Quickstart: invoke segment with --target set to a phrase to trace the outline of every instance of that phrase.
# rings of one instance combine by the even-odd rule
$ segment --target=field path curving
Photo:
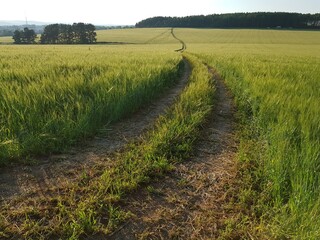
[[[213,69],[209,68],[209,71],[213,74],[216,84],[216,93],[214,109],[206,124],[204,124],[201,136],[195,147],[194,154],[192,158],[175,166],[175,170],[163,179],[154,182],[150,185],[125,199],[124,209],[133,213],[134,217],[109,236],[110,239],[216,239],[223,224],[223,220],[228,214],[228,210],[223,206],[228,196],[228,188],[235,178],[236,174],[236,169],[235,158],[237,147],[237,143],[235,135],[235,129],[236,121],[234,116],[235,110],[231,96],[219,75]]]
[[[174,38],[180,42],[182,46],[181,47],[181,48],[174,51],[178,52],[184,52],[187,48],[187,47],[184,41],[177,37],[176,36],[174,32],[174,28],[171,28],[171,34],[173,37]]]
[[[121,150],[130,140],[137,139],[144,132],[151,128],[158,116],[164,113],[168,107],[172,105],[177,97],[187,84],[191,71],[189,63],[184,59],[185,70],[177,83],[160,97],[143,109],[129,117],[117,123],[107,126],[108,129],[103,129],[99,135],[93,139],[87,141],[81,146],[75,147],[66,153],[54,155],[41,159],[37,159],[38,164],[31,166],[20,166],[4,168],[0,169],[0,202],[5,202],[15,197],[22,198],[27,195],[45,195],[48,189],[60,189],[86,176],[94,177],[94,175],[100,172],[105,168],[113,165],[110,156]]]

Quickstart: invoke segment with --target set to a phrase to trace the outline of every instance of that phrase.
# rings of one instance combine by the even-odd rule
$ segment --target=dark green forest
[[[141,21],[136,24],[136,27],[140,28],[157,27],[169,27],[212,28],[281,28],[312,29],[320,29],[320,13],[314,14],[288,13],[284,12],[258,12],[254,13],[237,13],[204,15],[181,17],[155,17],[146,19]]]

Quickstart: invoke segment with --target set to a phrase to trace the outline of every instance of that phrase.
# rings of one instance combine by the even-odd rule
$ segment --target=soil
[[[102,129],[98,137],[87,141],[79,146],[75,146],[66,153],[53,155],[36,159],[36,164],[29,166],[19,166],[4,168],[0,169],[0,203],[16,197],[20,198],[26,195],[44,195],[47,189],[61,188],[79,180],[84,175],[96,174],[106,167],[112,164],[111,156],[116,152],[121,150],[127,143],[133,139],[137,139],[146,131],[151,128],[158,116],[165,113],[166,109],[172,105],[179,94],[183,89],[187,83],[191,70],[189,63],[184,59],[185,66],[185,70],[182,76],[176,85],[170,89],[159,98],[145,108],[140,110],[131,116],[115,124],[109,125]]]
[[[148,186],[129,195],[124,199],[122,208],[133,214],[133,217],[106,238],[109,239],[215,239],[219,237],[219,229],[222,228],[224,220],[228,215],[228,209],[224,206],[228,197],[228,190],[235,178],[236,174],[236,170],[235,157],[237,149],[237,142],[234,134],[236,122],[234,114],[235,110],[233,103],[232,98],[218,74],[211,69],[216,83],[216,95],[214,110],[207,122],[203,127],[201,138],[196,144],[194,154],[191,158],[182,163],[176,165],[175,169],[162,179],[157,179]]]

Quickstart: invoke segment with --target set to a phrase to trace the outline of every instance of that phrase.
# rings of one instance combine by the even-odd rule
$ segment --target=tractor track
[[[121,209],[132,213],[133,217],[120,226],[112,233],[107,236],[87,236],[87,239],[206,239],[216,239],[223,224],[223,220],[228,218],[229,213],[224,204],[230,196],[231,187],[235,179],[237,170],[235,159],[238,144],[235,135],[236,120],[234,115],[235,109],[231,96],[221,78],[212,68],[208,67],[216,84],[214,109],[204,125],[199,139],[194,148],[193,156],[182,163],[176,164],[174,170],[160,179],[155,179],[146,187],[139,188],[125,197],[121,202]],[[22,166],[0,169],[0,204],[4,205],[14,199],[22,199],[35,196],[45,196],[53,189],[60,189],[68,186],[74,182],[78,182],[84,174],[92,177],[113,165],[112,156],[123,149],[127,143],[135,139],[139,139],[143,133],[152,128],[157,117],[165,113],[166,109],[173,105],[174,101],[187,84],[191,71],[191,66],[184,58],[185,70],[183,75],[177,84],[161,97],[148,106],[129,117],[115,124],[108,126],[104,134],[87,141],[83,147],[75,147],[66,153],[47,157],[39,160],[40,164],[33,166]],[[181,48],[174,51],[181,52],[186,51],[186,44],[180,39],[176,37],[172,27],[171,35],[182,44]]]
[[[234,115],[235,109],[231,96],[219,75],[213,69],[209,68],[214,77],[216,84],[216,89],[214,110],[203,127],[201,137],[196,144],[193,156],[185,162],[176,165],[173,172],[159,180],[154,181],[149,185],[124,199],[124,209],[132,213],[134,217],[119,227],[116,231],[109,235],[107,239],[131,240],[136,239],[216,239],[219,235],[219,231],[223,226],[223,220],[227,218],[230,211],[224,207],[230,195],[236,175],[235,157],[238,144],[234,133],[236,122]]]
[[[176,36],[174,32],[174,28],[171,28],[171,34],[173,37],[174,38],[180,42],[181,44],[182,45],[180,49],[174,50],[177,52],[181,52],[181,53],[185,51],[187,48],[187,47],[184,41],[177,37]]]

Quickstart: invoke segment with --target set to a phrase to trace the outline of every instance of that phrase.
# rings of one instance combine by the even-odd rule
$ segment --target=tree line
[[[219,14],[215,14],[204,16],[204,15],[181,17],[155,17],[146,19],[141,21],[136,24],[136,27],[140,28],[153,27],[179,27],[202,28],[280,28],[288,28],[311,29],[320,29],[320,14],[305,14],[297,13],[275,12],[258,12],[254,13],[241,13]]]
[[[89,44],[96,43],[96,29],[94,25],[90,24],[79,23],[75,23],[71,25],[67,24],[51,24],[46,26],[43,31],[41,35],[39,43],[44,44]],[[34,31],[24,27],[24,30],[16,30],[13,35],[14,43],[17,44],[31,44],[36,42],[37,36]]]

